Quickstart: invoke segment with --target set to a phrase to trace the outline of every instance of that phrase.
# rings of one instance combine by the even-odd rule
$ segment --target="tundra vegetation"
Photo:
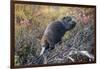
[[[25,65],[39,64],[43,64],[44,63],[44,59],[40,61],[40,60],[36,58],[39,56],[41,48],[40,41],[45,29],[46,29],[47,25],[52,22],[59,20],[65,16],[69,16],[74,17],[77,23],[75,28],[73,30],[66,32],[63,38],[62,39],[62,43],[58,44],[60,43],[56,44],[56,45],[55,49],[51,50],[50,52],[46,53],[46,64],[51,64],[68,63],[72,63],[89,62],[93,62],[95,59],[95,25],[95,8],[79,7],[72,7],[66,6],[68,7],[62,6],[54,6],[38,5],[20,4],[16,4],[15,7],[15,43],[15,53],[14,58],[15,58],[14,62],[16,66]]]

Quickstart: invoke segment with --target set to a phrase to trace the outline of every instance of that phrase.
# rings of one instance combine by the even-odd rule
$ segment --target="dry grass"
[[[65,16],[70,16],[75,17],[75,19],[77,22],[77,26],[71,31],[66,32],[66,33],[63,38],[63,43],[60,45],[56,45],[56,49],[53,50],[49,53],[47,53],[47,62],[48,64],[59,63],[70,63],[74,62],[72,60],[73,58],[75,63],[77,61],[82,62],[80,61],[90,62],[94,60],[95,59],[88,60],[91,58],[88,58],[85,54],[85,56],[79,53],[75,53],[75,52],[82,51],[87,51],[94,56],[94,53],[92,52],[94,44],[94,18],[94,8],[86,8],[70,7],[46,6],[40,5],[42,6],[37,5],[17,4],[15,6],[15,65],[28,65],[33,64],[34,60],[38,57],[40,50],[41,46],[40,45],[40,40],[46,27],[48,24],[48,23],[52,22],[56,20],[58,20]],[[82,55],[85,58],[81,59]],[[39,64],[40,62],[36,63],[34,64]],[[72,58],[67,58],[70,56]],[[74,52],[71,54],[69,53]],[[52,58],[49,57],[53,56],[52,57]],[[86,16],[86,20],[85,18]]]

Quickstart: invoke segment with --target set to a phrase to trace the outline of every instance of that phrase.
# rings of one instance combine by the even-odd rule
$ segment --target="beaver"
[[[41,40],[41,44],[42,48],[40,54],[41,55],[45,52],[49,50],[51,50],[55,48],[55,44],[59,43],[66,32],[74,28],[76,24],[76,21],[74,20],[73,19],[71,16],[66,16],[64,17],[60,20],[55,21],[51,23],[49,23],[45,30]]]

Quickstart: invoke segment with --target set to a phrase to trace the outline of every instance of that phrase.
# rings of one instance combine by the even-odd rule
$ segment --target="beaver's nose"
[[[76,23],[75,21],[72,21],[72,26],[75,27]]]

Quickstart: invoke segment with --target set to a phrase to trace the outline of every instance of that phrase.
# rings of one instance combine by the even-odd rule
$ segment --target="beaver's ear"
[[[63,17],[62,20],[65,20],[66,18],[67,17]]]

